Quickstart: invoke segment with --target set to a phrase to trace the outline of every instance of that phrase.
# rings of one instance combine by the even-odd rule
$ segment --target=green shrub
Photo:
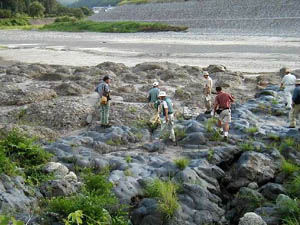
[[[189,164],[189,159],[183,158],[179,159],[178,159],[174,161],[175,165],[181,170],[184,170]]]
[[[15,218],[3,215],[0,215],[0,225],[24,225],[24,223],[20,221],[17,221]]]
[[[156,179],[150,183],[146,185],[145,192],[146,196],[157,199],[158,201],[161,212],[167,217],[165,218],[172,218],[176,210],[178,209],[179,205],[177,197],[178,185],[170,181],[162,181],[158,179]]]
[[[288,175],[291,175],[300,169],[299,166],[296,165],[289,162],[285,160],[283,160],[281,166],[281,171]]]
[[[287,199],[283,201],[282,201],[279,206],[278,208],[278,212],[283,221],[285,220],[289,220],[291,223],[291,218],[300,218],[300,205],[299,200],[295,199]]]
[[[119,201],[112,191],[113,186],[112,183],[108,182],[108,178],[106,174],[96,174],[88,173],[84,175],[84,180],[85,184],[81,191],[77,194],[73,196],[67,197],[60,197],[51,199],[46,202],[46,211],[49,212],[58,214],[61,221],[66,218],[75,213],[81,210],[83,217],[82,216],[83,224],[106,224],[108,214],[112,217],[112,225],[128,225],[128,216],[119,203]]]
[[[75,22],[76,20],[76,18],[68,16],[62,16],[64,17],[59,17],[55,19],[54,23],[71,22]]]
[[[51,178],[53,176],[50,174],[46,174],[41,170],[45,164],[50,161],[52,155],[45,151],[45,150],[35,143],[35,139],[26,137],[25,135],[21,133],[17,130],[13,130],[4,136],[0,141],[0,162],[2,162],[0,165],[0,171],[8,175],[15,175],[17,172],[16,167],[22,168],[22,174],[25,178],[28,183],[36,185]]]
[[[1,27],[17,26],[23,26],[30,25],[29,20],[25,18],[13,18],[9,19],[0,19],[0,27],[3,26]]]
[[[295,218],[288,218],[283,220],[283,225],[300,225],[300,220]]]
[[[12,17],[12,13],[11,10],[1,9],[0,10],[0,18],[11,18]]]
[[[287,186],[287,190],[289,194],[293,196],[293,197],[300,198],[300,176],[298,176],[294,177],[290,182],[288,182],[286,186]]]

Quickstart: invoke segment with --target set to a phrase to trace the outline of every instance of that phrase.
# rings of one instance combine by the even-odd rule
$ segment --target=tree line
[[[0,0],[0,18],[9,18],[14,17],[20,15],[29,15],[33,17],[42,17],[45,15],[49,17],[56,16],[73,16],[77,18],[82,18],[85,16],[91,15],[91,11],[86,7],[78,8],[69,8],[62,5],[55,0]]]

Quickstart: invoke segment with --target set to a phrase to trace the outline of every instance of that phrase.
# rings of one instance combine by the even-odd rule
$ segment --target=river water
[[[82,66],[87,66],[96,65],[103,62],[108,61],[123,63],[129,66],[148,61],[167,61],[183,65],[194,65],[203,67],[212,64],[221,64],[227,66],[229,69],[246,72],[270,72],[276,71],[285,65],[294,68],[299,67],[300,49],[300,38],[294,37],[281,37],[236,35],[226,34],[206,34],[198,30],[193,30],[183,33],[166,32],[158,33],[145,33],[123,34],[101,33],[79,33],[53,32],[2,30],[0,33],[0,56],[5,60],[9,60],[33,63],[39,63]]]

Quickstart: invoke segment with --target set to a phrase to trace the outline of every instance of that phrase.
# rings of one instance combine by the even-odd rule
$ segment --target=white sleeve
[[[164,109],[168,109],[168,105],[166,101],[163,101],[163,105]]]

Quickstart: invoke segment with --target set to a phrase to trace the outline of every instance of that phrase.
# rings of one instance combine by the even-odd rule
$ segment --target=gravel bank
[[[127,5],[119,7],[109,11],[93,15],[91,19],[97,21],[133,20],[142,21],[157,21],[166,22],[170,24],[182,25],[203,30],[204,32],[233,33],[269,34],[276,35],[289,33],[296,34],[300,32],[294,28],[300,26],[300,5],[298,0],[283,1],[283,0],[274,1],[270,0],[263,1],[259,0],[252,0],[248,1],[240,0],[202,0],[198,1],[183,2],[169,3],[146,4],[138,5]]]

